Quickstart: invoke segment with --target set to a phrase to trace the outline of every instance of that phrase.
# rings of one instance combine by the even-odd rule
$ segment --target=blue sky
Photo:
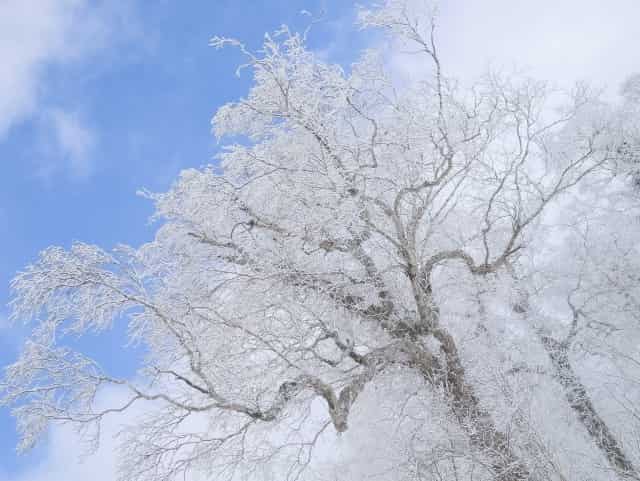
[[[155,227],[147,222],[152,210],[150,202],[135,195],[139,188],[164,192],[181,169],[211,163],[218,147],[210,133],[210,119],[218,107],[243,95],[249,86],[249,72],[237,79],[234,71],[241,58],[233,50],[215,51],[207,43],[214,34],[238,37],[257,48],[265,33],[285,23],[303,28],[307,21],[299,10],[327,11],[325,21],[317,25],[310,37],[311,46],[331,59],[347,66],[366,39],[352,28],[355,2],[344,0],[99,0],[2,0],[0,8],[0,232],[0,367],[14,360],[27,328],[7,326],[9,283],[16,271],[35,259],[39,251],[52,244],[66,246],[77,239],[109,248],[120,242],[136,246],[152,238]],[[525,66],[534,74],[563,83],[579,77],[614,87],[630,72],[640,71],[640,60],[631,52],[640,37],[640,1],[614,0],[605,3],[593,0],[540,1],[529,7],[505,0],[452,0],[442,3],[442,46],[446,69],[463,77],[480,71],[488,61]],[[14,455],[15,423],[7,411],[0,411],[0,481],[56,481],[53,474],[65,469],[67,445],[76,447],[70,433],[55,431],[49,442],[21,459]],[[123,356],[124,330],[119,325],[106,338],[85,340],[83,346],[118,375],[131,375],[135,368],[135,353]],[[412,75],[421,69],[414,61],[398,54],[391,63],[401,74]],[[80,467],[73,474],[60,474],[63,481],[86,479]],[[107,478],[112,460],[102,452]]]

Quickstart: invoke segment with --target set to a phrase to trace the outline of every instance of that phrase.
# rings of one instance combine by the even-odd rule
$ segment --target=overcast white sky
[[[611,92],[616,92],[620,83],[631,73],[640,71],[640,1],[636,0],[480,0],[444,0],[439,3],[438,38],[441,55],[445,70],[451,75],[469,78],[482,72],[490,62],[495,67],[523,69],[536,78],[557,82],[562,86],[569,86],[577,80],[588,80],[600,86],[608,86]],[[402,69],[412,69],[411,63],[405,61],[397,66]]]

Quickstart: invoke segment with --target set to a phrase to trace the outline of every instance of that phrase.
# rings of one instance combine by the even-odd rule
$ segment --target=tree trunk
[[[473,386],[468,383],[455,342],[450,334],[440,327],[434,331],[434,337],[440,342],[446,363],[444,370],[444,379],[446,391],[449,395],[451,408],[456,418],[468,435],[472,445],[489,457],[496,481],[520,481],[530,479],[530,473],[527,467],[513,450],[507,437],[497,429],[489,413],[481,407],[480,402],[474,391]]]
[[[584,386],[570,364],[568,345],[547,336],[541,336],[542,343],[550,358],[554,371],[555,377],[563,387],[567,401],[598,447],[621,478],[639,480],[640,478],[632,463],[625,454],[616,438],[605,422],[598,414]]]
[[[471,446],[488,457],[495,481],[525,481],[531,479],[528,467],[513,450],[507,437],[497,429],[490,414],[482,407],[473,387],[468,381],[454,338],[448,331],[441,326],[439,309],[434,301],[429,272],[425,273],[422,284],[414,273],[410,271],[409,276],[417,306],[419,321],[418,332],[423,335],[431,335],[438,341],[445,361],[444,365],[434,365],[434,359],[420,348],[415,360],[422,375],[428,382],[443,386],[452,412],[459,424],[469,437]]]

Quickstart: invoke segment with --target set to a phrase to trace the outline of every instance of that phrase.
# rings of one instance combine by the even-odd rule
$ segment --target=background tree
[[[235,39],[215,38],[212,45],[239,47],[255,80],[246,98],[220,108],[213,121],[216,137],[230,139],[219,165],[184,172],[167,194],[149,194],[161,224],[153,241],[136,249],[123,246],[112,252],[78,242],[68,250],[52,247],[15,279],[14,318],[39,321],[19,360],[8,368],[3,386],[5,403],[14,405],[25,448],[31,447],[53,421],[75,423],[96,440],[101,419],[143,401],[151,404],[147,415],[127,430],[122,452],[124,480],[169,480],[194,471],[215,479],[332,478],[336,433],[348,439],[345,456],[355,456],[353,431],[365,435],[364,463],[349,475],[362,480],[374,468],[387,479],[610,479],[611,467],[563,394],[552,381],[533,381],[517,371],[544,358],[546,337],[530,330],[548,318],[524,319],[513,302],[524,287],[541,290],[538,281],[554,273],[555,264],[537,260],[572,231],[576,213],[571,200],[581,193],[594,204],[594,186],[610,184],[625,138],[619,131],[619,116],[584,85],[563,93],[535,80],[488,74],[467,88],[445,75],[437,48],[433,12],[413,11],[406,2],[390,0],[360,14],[362,25],[387,31],[395,48],[409,49],[430,66],[424,78],[410,85],[397,85],[387,71],[383,55],[367,50],[348,72],[324,62],[305,47],[305,37],[282,28],[255,53]],[[139,375],[133,380],[113,378],[88,357],[65,346],[64,335],[103,330],[126,319],[132,338],[149,349]],[[100,409],[94,401],[100,388],[116,384],[129,394],[124,403]],[[629,456],[628,465],[612,465],[620,477],[634,477],[634,447],[616,440]],[[584,285],[584,273],[565,261],[567,280]],[[620,308],[622,292],[614,288],[605,299]],[[637,410],[628,409],[624,418],[637,427]],[[393,433],[393,443],[380,442],[380,432]],[[631,373],[638,367],[617,357]],[[632,316],[624,326],[635,329]]]

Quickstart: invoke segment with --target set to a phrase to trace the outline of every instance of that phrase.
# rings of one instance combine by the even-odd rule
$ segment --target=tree
[[[640,185],[640,177],[637,166],[640,155],[640,126],[638,122],[640,110],[640,74],[635,74],[630,76],[623,84],[620,92],[624,100],[623,106],[621,110],[621,118],[619,130],[621,134],[620,144],[618,148],[618,152],[622,157],[635,182],[636,186]]]
[[[389,448],[389,465],[401,465],[385,479],[558,479],[587,479],[605,447],[584,439],[574,403],[551,392],[551,383],[532,384],[515,353],[519,348],[528,367],[547,352],[556,371],[568,364],[554,359],[558,341],[543,330],[563,327],[512,300],[554,271],[553,262],[535,262],[540,252],[553,251],[552,227],[558,239],[574,231],[573,195],[616,181],[614,169],[625,141],[618,128],[619,116],[584,85],[563,94],[538,81],[489,73],[467,89],[445,75],[437,48],[433,14],[412,11],[404,1],[390,0],[360,14],[361,24],[389,32],[396,48],[408,48],[431,66],[423,79],[409,86],[395,84],[381,55],[367,50],[348,72],[324,62],[305,47],[305,36],[284,29],[266,38],[262,51],[252,52],[236,39],[214,38],[214,47],[235,46],[245,55],[255,81],[246,98],[219,108],[213,122],[216,136],[231,139],[217,166],[185,171],[167,194],[150,194],[162,223],[153,241],[137,249],[123,246],[112,252],[78,242],[68,250],[52,246],[14,280],[14,318],[39,320],[19,360],[8,368],[3,386],[5,404],[14,404],[25,448],[31,447],[53,421],[72,422],[95,436],[103,416],[129,409],[134,403],[150,402],[149,414],[129,429],[124,443],[122,480],[169,480],[198,469],[215,478],[286,479],[312,475],[313,450],[333,433],[364,432],[376,446],[371,420],[385,411],[398,436]],[[149,348],[139,377],[131,381],[112,377],[88,357],[63,345],[65,334],[105,329],[126,319],[133,339]],[[575,451],[591,460],[583,471],[572,454],[558,448],[558,427],[525,412],[525,400],[542,399],[545,410],[562,410]],[[94,402],[98,391],[113,384],[129,393],[124,403],[99,409]],[[638,479],[631,458],[620,464],[605,455],[620,478]],[[580,384],[588,401],[588,389],[573,372],[570,382],[560,383],[565,395]],[[562,260],[567,278],[580,283],[581,272]],[[534,334],[505,335],[526,325],[535,327]],[[629,448],[608,432],[620,453]],[[637,411],[629,410],[626,419],[638,426]],[[569,301],[575,318],[587,311]],[[602,201],[586,193],[586,205]],[[609,303],[620,296],[606,292]]]

